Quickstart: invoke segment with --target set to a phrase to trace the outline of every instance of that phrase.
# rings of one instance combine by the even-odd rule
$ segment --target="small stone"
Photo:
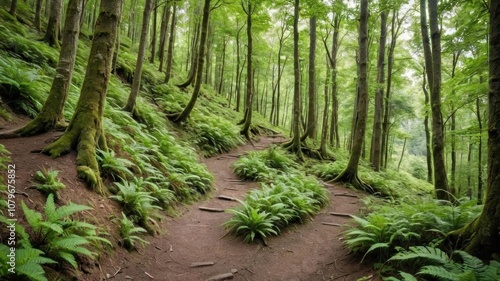
[[[234,275],[235,274],[239,271],[236,269],[231,269],[231,271]]]
[[[111,277],[111,276],[108,272],[106,275],[106,279],[110,279]]]
[[[207,281],[220,281],[227,280],[235,278],[234,277],[233,273],[223,273],[225,274],[220,274],[212,277],[206,280]]]
[[[134,279],[132,277],[127,275],[126,277],[125,275],[125,279]]]
[[[100,208],[104,208],[104,204],[100,204],[99,206]]]

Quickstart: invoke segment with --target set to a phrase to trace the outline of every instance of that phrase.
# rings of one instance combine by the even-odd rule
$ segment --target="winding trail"
[[[169,217],[159,223],[163,234],[149,239],[150,244],[136,253],[125,256],[105,256],[101,261],[101,271],[88,276],[93,280],[100,280],[107,275],[115,280],[156,280],[189,281],[205,280],[221,274],[232,273],[235,280],[253,280],[258,281],[273,280],[356,280],[361,277],[372,275],[371,265],[359,265],[359,260],[355,258],[343,247],[340,234],[341,227],[322,224],[322,222],[345,223],[346,217],[332,216],[328,212],[334,212],[356,214],[362,205],[358,197],[340,196],[333,195],[340,192],[355,195],[353,191],[337,186],[327,186],[331,193],[331,204],[321,210],[314,220],[301,225],[294,225],[285,230],[280,236],[268,238],[268,247],[256,243],[250,245],[231,235],[223,237],[226,233],[221,225],[231,217],[229,213],[201,211],[199,206],[224,209],[238,205],[238,202],[221,200],[216,197],[222,195],[243,199],[248,191],[259,186],[257,183],[240,181],[232,171],[231,164],[247,151],[264,149],[280,139],[264,137],[254,146],[249,144],[236,148],[228,153],[202,160],[215,177],[216,190],[208,199],[177,209],[182,214],[174,218]],[[195,263],[214,263],[208,266],[190,267]]]

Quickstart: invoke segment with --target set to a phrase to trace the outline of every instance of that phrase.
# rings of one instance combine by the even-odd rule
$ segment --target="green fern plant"
[[[235,233],[236,235],[243,236],[245,242],[253,242],[256,237],[259,237],[263,239],[270,235],[277,235],[279,230],[276,227],[274,223],[278,218],[270,213],[259,210],[241,201],[242,207],[234,209],[230,209],[227,211],[235,216],[223,225],[231,232]]]
[[[0,244],[0,277],[4,277],[8,280],[23,280],[20,278],[26,278],[33,281],[47,281],[46,274],[43,266],[45,265],[56,264],[57,262],[49,258],[43,256],[44,252],[38,249],[27,247],[17,248],[15,253],[16,257],[14,274],[8,270],[10,261],[8,256],[10,253],[9,247],[3,244]]]
[[[50,170],[52,169],[46,170],[45,168],[41,171],[37,171],[33,177],[37,183],[33,186],[41,192],[46,195],[50,194],[54,194],[55,199],[59,198],[58,197],[58,191],[67,187],[63,183],[59,181],[58,176],[59,171],[55,170]]]
[[[241,178],[247,180],[263,180],[269,177],[272,171],[273,170],[266,166],[265,162],[261,159],[254,153],[250,153],[243,157],[238,159],[232,166],[235,173]]]
[[[134,183],[125,181],[121,183],[115,183],[119,190],[116,195],[109,196],[123,205],[124,211],[126,215],[131,217],[133,221],[146,228],[151,233],[154,231],[148,221],[153,219],[155,209],[156,210],[161,210],[161,207],[154,205],[159,200],[152,196],[150,192],[145,191]]]
[[[93,209],[87,206],[72,203],[59,207],[55,206],[53,194],[49,194],[45,206],[45,215],[28,208],[23,200],[21,203],[24,214],[33,234],[29,239],[34,248],[38,248],[44,252],[46,256],[59,262],[65,262],[77,269],[76,255],[82,255],[94,259],[98,254],[91,251],[84,247],[94,242],[99,242],[111,245],[109,241],[99,236],[97,232],[97,227],[87,223],[71,219],[70,216],[78,212]]]
[[[496,261],[491,261],[490,264],[485,264],[479,259],[463,251],[456,251],[450,256],[438,248],[423,246],[410,247],[408,251],[401,251],[388,260],[401,266],[403,264],[411,264],[417,273],[409,273],[404,271],[400,271],[400,275],[404,280],[408,280],[427,279],[443,281],[465,281],[470,280],[485,281],[500,280],[500,263]],[[392,277],[387,280],[401,280],[395,277]]]
[[[143,245],[150,243],[138,236],[139,234],[148,232],[144,228],[135,226],[133,221],[131,220],[122,212],[122,219],[118,222],[120,222],[120,235],[123,241],[123,246],[129,250],[136,249],[136,243]]]
[[[290,154],[288,154],[282,149],[277,146],[272,145],[263,152],[259,152],[259,157],[264,161],[267,167],[276,169],[285,172],[291,169],[296,167],[294,160]]]
[[[133,178],[134,174],[129,169],[135,165],[128,159],[117,157],[113,150],[106,151],[97,149],[97,158],[99,162],[102,169],[103,174],[111,176],[115,181],[118,178],[122,178],[124,179],[129,178]]]

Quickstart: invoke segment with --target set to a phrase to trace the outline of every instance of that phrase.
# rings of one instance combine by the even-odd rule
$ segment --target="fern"
[[[138,236],[138,234],[145,233],[148,231],[141,227],[136,227],[132,221],[128,219],[126,215],[122,212],[122,218],[120,221],[120,234],[123,240],[123,245],[126,249],[130,250],[136,248],[136,243],[140,243],[143,246],[150,243]]]
[[[41,256],[45,253],[38,249],[33,248],[29,247],[17,248],[16,251],[16,258],[15,273],[8,272],[8,266],[9,260],[8,255],[10,251],[9,247],[3,244],[0,244],[0,260],[1,264],[0,269],[0,276],[10,277],[9,276],[25,277],[33,281],[47,281],[47,278],[45,276],[45,272],[42,266],[56,263],[57,262],[47,257]],[[20,278],[16,278],[17,280]]]
[[[57,178],[59,171],[55,170],[47,170],[43,169],[43,171],[37,171],[34,176],[34,180],[39,183],[33,185],[36,189],[45,194],[53,194],[56,199],[58,198],[58,191],[65,188],[65,185]]]

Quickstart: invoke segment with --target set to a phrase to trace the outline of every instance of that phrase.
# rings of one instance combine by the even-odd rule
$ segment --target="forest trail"
[[[239,202],[219,200],[217,196],[224,195],[240,199],[250,190],[258,187],[258,183],[240,181],[232,171],[231,164],[241,155],[250,150],[263,150],[278,139],[264,136],[255,146],[248,144],[237,148],[227,153],[203,160],[215,177],[216,189],[209,198],[178,209],[181,215],[174,218],[168,217],[160,223],[162,234],[152,238],[148,237],[149,245],[128,256],[108,256],[101,259],[101,272],[95,272],[92,276],[92,280],[98,280],[107,274],[112,277],[118,270],[114,280],[154,280],[189,281],[205,280],[221,274],[233,273],[233,280],[253,280],[258,281],[273,280],[344,280],[348,281],[373,274],[371,265],[359,265],[359,259],[354,258],[342,244],[340,233],[342,228],[337,226],[323,225],[322,222],[341,223],[346,222],[346,218],[328,215],[332,212],[356,214],[363,205],[357,197],[334,196],[335,193],[346,193],[354,195],[354,191],[338,186],[328,186],[332,202],[320,212],[313,220],[301,225],[293,225],[285,230],[280,236],[268,238],[267,247],[257,243],[248,244],[232,235],[227,235],[222,225],[232,216],[228,213],[202,211],[198,207],[205,207],[225,209],[236,206]],[[214,263],[208,266],[190,267],[195,263]]]

